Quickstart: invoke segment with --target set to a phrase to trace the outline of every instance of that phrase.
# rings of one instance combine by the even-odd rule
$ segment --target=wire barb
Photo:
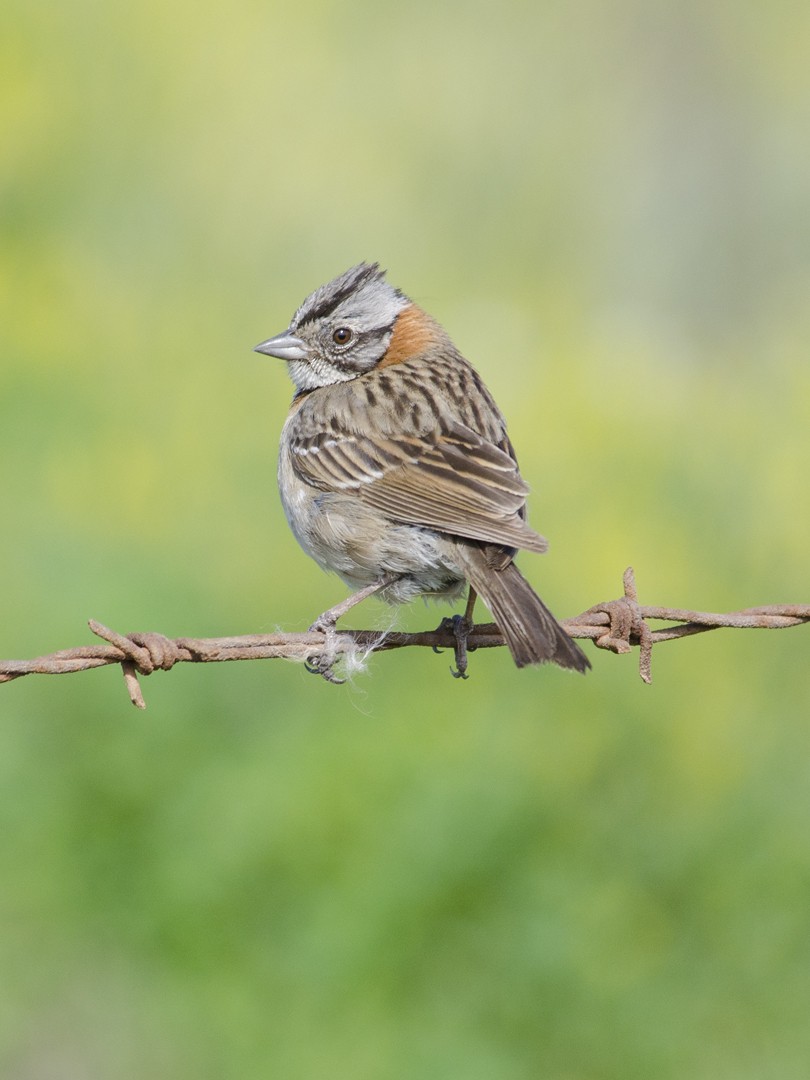
[[[146,708],[139,677],[170,670],[175,664],[281,658],[302,661],[308,669],[334,683],[345,681],[334,675],[333,664],[357,652],[369,653],[413,646],[454,650],[457,676],[466,676],[467,654],[476,649],[505,646],[504,638],[494,623],[471,625],[468,633],[459,641],[458,626],[452,618],[444,620],[436,630],[410,633],[341,629],[328,644],[322,631],[200,639],[186,638],[171,639],[159,633],[121,634],[92,619],[88,625],[101,643],[63,650],[29,660],[0,660],[0,683],[35,674],[62,674],[115,664],[120,665],[130,699],[137,708]],[[622,655],[639,646],[639,673],[645,684],[650,682],[653,645],[720,628],[753,629],[781,629],[810,622],[810,605],[767,605],[725,614],[640,605],[633,570],[628,567],[623,576],[623,595],[615,600],[603,602],[561,624],[573,638],[591,639],[597,647]],[[653,630],[647,623],[651,620],[673,624]],[[472,620],[468,604],[468,616],[455,616],[463,623]]]
[[[585,614],[606,615],[608,620],[608,626],[605,632],[593,639],[597,647],[612,651],[617,654],[629,653],[636,644],[640,649],[639,667],[642,680],[648,684],[652,681],[651,670],[653,633],[645,621],[643,610],[639,603],[633,567],[628,567],[623,576],[624,594],[621,598],[594,606]]]

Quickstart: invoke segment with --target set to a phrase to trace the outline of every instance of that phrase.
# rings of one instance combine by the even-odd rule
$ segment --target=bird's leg
[[[308,629],[312,632],[320,632],[327,634],[334,631],[337,620],[359,603],[395,583],[401,575],[391,573],[385,575],[377,581],[357,591],[320,615]]]
[[[396,582],[401,575],[391,573],[385,575],[377,581],[355,592],[336,605],[321,614],[309,628],[310,632],[318,632],[323,634],[325,639],[324,653],[309,657],[305,663],[307,670],[313,673],[322,675],[328,682],[339,683],[346,681],[336,677],[332,670],[336,652],[336,624],[339,619],[360,602],[378,593]]]
[[[464,619],[469,625],[470,632],[474,627],[473,614],[478,594],[470,584],[467,602],[464,614]]]
[[[468,678],[467,671],[468,654],[467,641],[474,628],[473,614],[477,598],[477,594],[474,588],[470,586],[464,615],[456,615],[443,619],[438,629],[451,632],[454,637],[454,651],[456,663],[456,669],[450,669],[454,678]],[[434,651],[438,651],[434,646]]]

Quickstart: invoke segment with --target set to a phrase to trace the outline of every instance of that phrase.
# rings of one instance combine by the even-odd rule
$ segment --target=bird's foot
[[[309,633],[319,633],[323,635],[324,641],[323,651],[309,655],[304,663],[305,668],[309,673],[319,675],[332,685],[342,685],[347,681],[337,676],[334,671],[334,665],[340,653],[340,645],[339,636],[336,629],[336,619],[329,617],[331,613],[327,612],[320,615],[309,628]]]
[[[468,639],[474,628],[474,623],[464,615],[457,614],[452,616],[443,618],[436,632],[448,633],[452,634],[454,639],[453,647],[455,656],[456,668],[449,668],[454,678],[467,679],[468,653],[474,651],[474,647],[468,648]],[[443,651],[434,645],[434,651],[438,653]]]
[[[336,660],[343,650],[335,624],[339,619],[363,600],[380,592],[397,581],[401,575],[388,573],[384,575],[378,580],[352,594],[341,602],[321,614],[309,628],[309,632],[322,634],[324,638],[324,647],[323,652],[309,657],[305,663],[306,669],[312,673],[320,675],[331,683],[339,685],[347,681],[336,676],[333,669]]]

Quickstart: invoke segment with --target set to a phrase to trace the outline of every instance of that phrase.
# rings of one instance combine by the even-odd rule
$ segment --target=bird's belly
[[[452,544],[431,529],[393,522],[349,493],[323,492],[301,481],[293,472],[282,453],[279,465],[279,485],[282,502],[290,527],[303,550],[323,568],[336,573],[352,588],[362,588],[390,573],[404,575],[400,581],[385,591],[385,598],[394,602],[406,602],[422,594],[454,599],[463,591],[464,577],[452,560]]]

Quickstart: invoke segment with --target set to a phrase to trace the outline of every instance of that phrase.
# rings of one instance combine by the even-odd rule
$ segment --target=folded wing
[[[523,516],[528,487],[521,478],[507,439],[498,447],[465,425],[449,420],[427,435],[386,437],[342,429],[333,423],[331,431],[305,436],[292,433],[291,448],[294,467],[301,478],[313,486],[327,490],[348,490],[368,505],[401,522],[428,527],[454,536],[538,552],[545,552],[548,542],[525,523]]]

